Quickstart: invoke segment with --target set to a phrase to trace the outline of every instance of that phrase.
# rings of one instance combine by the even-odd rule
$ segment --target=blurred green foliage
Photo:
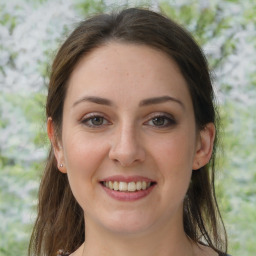
[[[50,0],[14,0],[0,3],[0,177],[0,256],[6,256],[27,255],[27,249],[29,237],[35,215],[36,195],[49,143],[46,137],[45,128],[44,106],[49,73],[49,66],[59,45],[64,39],[75,23],[87,16],[107,10],[117,9],[116,4],[101,0],[78,0],[72,1]],[[137,4],[131,4],[128,0],[122,2],[122,6],[152,6],[164,13],[188,29],[203,48],[208,58],[210,67],[213,71],[213,75],[222,121],[221,127],[222,147],[219,152],[219,158],[220,162],[217,180],[217,192],[229,237],[229,253],[233,255],[253,256],[256,252],[255,236],[256,232],[256,158],[255,154],[256,136],[256,61],[253,56],[256,56],[256,2],[252,0],[246,0],[242,2],[237,0],[191,1],[137,1]]]

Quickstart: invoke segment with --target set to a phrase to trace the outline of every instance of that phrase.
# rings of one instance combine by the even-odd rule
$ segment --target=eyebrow
[[[142,100],[139,104],[140,107],[145,106],[159,104],[164,103],[170,101],[177,103],[183,108],[185,108],[183,103],[179,100],[175,98],[168,96],[163,96],[159,97],[155,97]],[[78,100],[73,104],[73,107],[83,102],[90,102],[102,105],[110,106],[114,106],[113,102],[105,98],[98,97],[94,96],[85,96]]]
[[[93,96],[86,96],[82,98],[77,101],[73,104],[73,107],[77,105],[82,102],[90,102],[102,105],[113,106],[113,103],[109,100],[104,98]]]
[[[182,108],[185,108],[183,103],[180,100],[173,97],[167,96],[162,96],[160,97],[156,97],[143,100],[140,102],[139,106],[145,106],[157,104],[164,103],[170,101],[172,101],[179,104]]]

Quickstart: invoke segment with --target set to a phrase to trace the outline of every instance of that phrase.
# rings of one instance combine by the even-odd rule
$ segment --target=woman
[[[31,240],[30,255],[56,255],[57,249],[64,249],[58,254],[77,256],[120,255],[157,256],[182,255],[201,256],[226,255],[226,237],[215,196],[214,187],[214,165],[217,136],[217,116],[214,105],[214,97],[206,60],[200,49],[187,32],[171,20],[151,11],[132,8],[110,15],[104,14],[93,17],[83,22],[78,26],[61,47],[53,63],[46,108],[48,136],[52,144],[45,171],[40,187],[38,215]]]

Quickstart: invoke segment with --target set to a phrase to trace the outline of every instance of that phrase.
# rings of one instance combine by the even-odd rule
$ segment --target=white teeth
[[[147,184],[144,180],[142,183],[142,188],[144,191],[147,187]]]
[[[128,187],[126,182],[119,182],[119,191],[127,191],[127,187]]]
[[[136,188],[137,190],[141,190],[142,188],[142,184],[139,180],[139,182],[136,182]]]
[[[135,182],[129,182],[128,185],[128,191],[133,192],[136,190],[136,186]]]
[[[109,181],[105,181],[107,182],[103,182],[103,185],[108,188],[112,190],[119,191],[126,191],[133,192],[141,190],[145,190],[150,187],[151,183],[151,182],[142,181],[132,182],[128,182]]]
[[[119,191],[119,185],[117,181],[114,181],[113,185],[113,189],[117,191],[118,189]]]

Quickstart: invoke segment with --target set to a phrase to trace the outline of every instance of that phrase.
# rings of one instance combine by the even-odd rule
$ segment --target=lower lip
[[[112,190],[102,185],[101,185],[102,187],[109,196],[117,200],[122,201],[135,201],[143,198],[150,194],[153,189],[154,189],[155,185],[150,186],[150,187],[145,190],[141,190],[133,192],[124,192]]]

